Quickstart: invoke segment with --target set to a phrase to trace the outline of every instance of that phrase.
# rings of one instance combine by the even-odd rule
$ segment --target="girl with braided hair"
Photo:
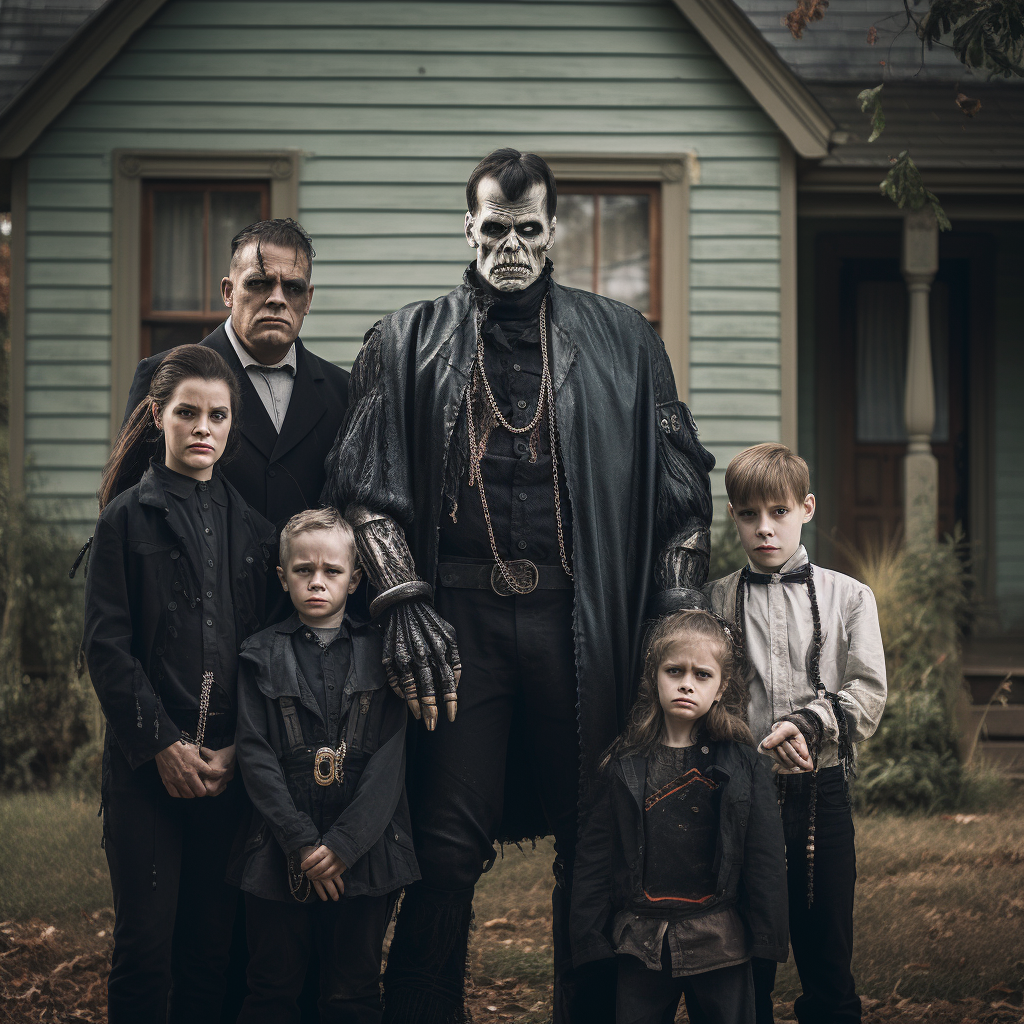
[[[815,504],[806,463],[782,444],[765,443],[740,452],[729,465],[725,478],[730,514],[748,559],[748,566],[704,588],[714,610],[730,623],[748,664],[748,723],[760,750],[776,771],[787,850],[790,933],[803,992],[794,1005],[799,1024],[822,1021],[859,1024],[861,1009],[852,974],[853,901],[856,872],[853,820],[848,783],[854,767],[856,743],[873,735],[887,699],[885,663],[875,601],[870,588],[852,578],[811,564],[801,541],[802,527],[813,518]],[[775,962],[755,958],[753,965],[758,1024],[772,1024]]]
[[[617,964],[616,1024],[651,1024],[674,1019],[680,998],[685,998],[691,1021],[752,1024],[755,1018],[751,955],[784,961],[788,951],[784,846],[780,816],[767,765],[757,756],[745,718],[746,692],[731,632],[721,619],[702,610],[687,610],[663,617],[649,635],[639,693],[626,730],[603,755],[601,783],[585,821],[578,851],[571,918],[574,965],[615,956]]]

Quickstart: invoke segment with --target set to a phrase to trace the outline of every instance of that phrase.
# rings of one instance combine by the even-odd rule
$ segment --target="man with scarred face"
[[[393,1024],[443,1024],[465,1021],[464,978],[474,885],[495,858],[494,844],[554,834],[554,1021],[595,1024],[613,1019],[612,970],[572,969],[568,925],[579,808],[586,808],[600,754],[621,729],[632,700],[644,621],[681,607],[699,607],[708,567],[711,457],[699,443],[688,409],[678,400],[664,344],[639,313],[619,302],[553,283],[547,254],[556,239],[556,190],[552,172],[540,157],[505,148],[489,155],[474,169],[467,186],[466,239],[477,254],[460,287],[435,301],[412,304],[373,325],[352,371],[349,413],[328,461],[325,496],[355,522],[358,553],[374,590],[370,611],[383,625],[385,671],[421,723],[410,758],[409,794],[422,881],[407,889],[385,975],[385,1020]]]

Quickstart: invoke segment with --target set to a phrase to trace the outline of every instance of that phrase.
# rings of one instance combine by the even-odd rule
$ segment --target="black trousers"
[[[442,715],[435,733],[418,735],[409,773],[414,840],[423,880],[406,890],[385,975],[385,1020],[391,1024],[449,1024],[466,1020],[463,999],[467,944],[474,885],[495,856],[493,847],[502,818],[506,778],[540,798],[549,834],[555,835],[557,884],[553,890],[554,1024],[598,1024],[611,1018],[613,980],[606,971],[572,971],[569,941],[569,901],[576,841],[579,759],[576,676],[572,622],[573,591],[536,591],[529,595],[503,598],[490,591],[438,588],[435,605],[457,632],[462,664],[458,716],[451,724]],[[513,722],[528,750],[522,763],[508,763],[507,754]]]
[[[782,813],[787,852],[790,937],[802,989],[794,1007],[799,1024],[858,1024],[861,1018],[861,1006],[851,969],[853,942],[853,912],[856,866],[852,809],[840,766],[820,770],[817,779],[813,903],[808,907],[806,846],[811,802],[811,775],[782,776],[784,789]],[[774,961],[755,959],[753,963],[758,1024],[773,1024],[772,994],[777,966]]]
[[[108,1015],[110,1024],[185,1024],[213,1024],[219,1020],[237,893],[224,880],[233,840],[246,804],[240,778],[236,777],[221,796],[179,800],[166,793],[153,760],[133,771],[108,732],[103,787],[105,848],[113,892],[115,918],[112,963],[108,983]]]
[[[662,950],[662,969],[658,971],[649,970],[638,958],[628,955],[617,956],[618,976],[615,1024],[673,1024],[680,999],[684,999],[691,1024],[754,1024],[755,1019],[753,982],[750,962],[674,979],[667,941]]]
[[[296,1024],[300,1019],[299,1002],[311,950],[317,947],[320,958],[320,981],[319,1018],[321,1024],[380,1024],[382,1012],[380,973],[383,943],[398,893],[305,904],[263,899],[247,893],[245,897],[249,953],[248,992],[237,1024]]]

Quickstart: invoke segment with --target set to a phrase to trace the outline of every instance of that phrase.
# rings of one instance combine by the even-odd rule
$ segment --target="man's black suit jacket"
[[[294,387],[282,429],[279,435],[222,325],[201,342],[223,356],[239,380],[242,396],[239,451],[221,466],[224,475],[240,493],[247,503],[280,529],[297,512],[318,506],[325,481],[324,463],[347,410],[349,373],[307,351],[300,339],[295,341],[296,365]],[[153,373],[166,353],[158,353],[139,362],[127,404],[126,417],[146,397]]]
[[[300,339],[295,341],[296,367],[293,391],[280,434],[276,431],[263,403],[236,354],[223,324],[200,343],[211,347],[224,357],[240,382],[242,398],[239,451],[222,465],[222,472],[249,505],[280,529],[297,512],[318,506],[325,481],[325,461],[347,410],[349,373],[307,351]],[[140,360],[127,402],[126,417],[147,395],[152,376],[166,352]],[[275,576],[268,588],[268,622],[290,613],[290,605],[281,601],[283,594]]]

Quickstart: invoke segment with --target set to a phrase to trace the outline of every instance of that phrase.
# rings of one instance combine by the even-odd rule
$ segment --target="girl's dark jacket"
[[[679,401],[665,345],[641,314],[620,302],[551,282],[549,287],[552,372],[560,453],[572,506],[575,641],[583,798],[601,753],[620,732],[634,696],[645,607],[652,592],[654,559],[669,539],[699,523],[709,527],[712,512],[709,475],[715,459],[700,445],[689,410]],[[467,460],[466,400],[477,349],[477,319],[486,316],[485,299],[470,285],[472,266],[463,284],[443,297],[409,305],[378,322],[368,333],[351,373],[348,418],[328,459],[324,499],[342,510],[352,501],[393,518],[404,530],[420,576],[433,585],[437,570],[439,524],[452,507]],[[507,842],[545,834],[548,828],[537,800],[507,792],[499,838]],[[515,732],[509,746],[508,763],[526,763],[529,752],[518,748]]]
[[[352,646],[350,667],[341,697],[339,735],[348,741],[343,782],[324,787],[313,780],[313,754],[319,746],[338,746],[336,737],[328,736],[321,708],[301,670],[292,645],[294,633],[304,628],[296,613],[288,619],[249,638],[242,647],[238,692],[237,756],[249,796],[255,808],[242,861],[229,872],[245,890],[266,899],[289,899],[285,855],[322,842],[348,866],[343,875],[346,896],[381,895],[398,889],[420,878],[411,838],[411,823],[405,791],[405,740],[408,707],[386,684],[379,633],[372,626],[346,619]],[[291,698],[309,751],[293,761],[279,704],[282,696]]]
[[[190,562],[187,527],[179,519],[183,510],[178,502],[166,500],[161,482],[149,467],[139,482],[113,499],[100,514],[91,544],[87,580],[83,648],[91,677],[109,728],[133,770],[180,738],[181,732],[161,702],[160,683],[164,653],[188,639],[178,634],[185,602],[196,602],[201,576]],[[275,527],[248,506],[234,487],[221,475],[228,497],[228,557],[236,637],[244,638],[259,628],[264,605],[267,565],[275,538]],[[197,679],[195,706],[198,710],[199,683]]]
[[[784,962],[788,955],[788,903],[784,837],[776,790],[769,771],[752,747],[735,742],[715,742],[709,775],[722,786],[720,805],[720,829],[714,869],[717,873],[716,900],[693,911],[693,917],[736,905],[751,935],[753,956]],[[647,758],[640,754],[613,760],[603,773],[577,846],[571,916],[571,935],[574,966],[615,955],[610,939],[615,914],[643,900],[644,810]]]

